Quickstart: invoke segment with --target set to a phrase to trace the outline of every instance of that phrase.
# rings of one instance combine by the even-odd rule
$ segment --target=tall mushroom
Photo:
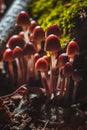
[[[21,47],[17,46],[13,49],[13,57],[15,58],[17,66],[17,74],[18,72],[17,76],[18,82],[18,86],[22,85],[24,82],[24,77],[23,73],[24,67],[22,59],[23,55],[23,49]]]
[[[13,54],[13,50],[12,50],[9,48],[8,48],[4,51],[3,56],[3,60],[6,62],[8,62],[8,68],[10,76],[10,77],[12,80],[13,85],[14,87],[15,79],[14,72],[13,63],[14,59]]]
[[[42,43],[45,39],[45,34],[44,30],[40,27],[42,26],[36,26],[34,29],[32,34],[35,45],[38,52],[42,49],[41,47]]]
[[[36,61],[35,66],[35,68],[40,72],[42,81],[42,84],[46,91],[46,93],[49,97],[50,95],[50,91],[49,87],[47,83],[46,73],[48,70],[48,63],[44,58],[40,58]]]
[[[61,74],[61,73],[67,61],[68,63],[69,60],[68,55],[65,53],[61,53],[63,54],[60,54],[57,60],[58,74],[57,85],[56,89],[58,90],[59,89],[63,89],[61,88],[60,87],[62,82],[63,85],[64,80],[63,82],[64,78],[64,75],[62,79]],[[63,87],[63,86],[62,85],[62,87]]]
[[[73,69],[73,65],[69,62],[67,62],[64,67],[63,72],[64,77],[65,75],[65,79],[64,88],[62,92],[62,95],[65,95],[65,103],[66,105],[69,98],[69,92],[70,82],[70,78],[72,75]]]
[[[50,75],[50,85],[51,93],[54,93],[56,88],[56,58],[58,54],[58,53],[61,49],[61,45],[59,40],[57,36],[53,34],[49,35],[46,39],[45,44],[45,50],[50,52],[51,59],[50,70],[51,74]]]
[[[36,52],[36,50],[34,46],[30,41],[28,44],[27,42],[24,46],[23,50],[23,54],[26,60],[25,63],[26,61],[26,69],[25,73],[26,81],[29,82],[30,77],[34,77],[33,78],[35,77],[34,70],[35,69],[34,66],[34,55]]]

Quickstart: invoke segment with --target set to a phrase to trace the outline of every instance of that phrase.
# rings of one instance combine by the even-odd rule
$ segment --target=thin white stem
[[[28,27],[27,26],[23,26],[22,28],[24,32],[24,38],[26,43],[30,42],[29,41],[28,32]]]
[[[49,86],[47,83],[46,73],[45,72],[41,72],[41,78],[44,89],[45,87],[46,93],[48,96],[51,96],[51,94]]]
[[[51,53],[51,59],[50,72],[50,87],[51,93],[54,93],[56,89],[56,58],[55,53]]]
[[[23,67],[21,65],[20,58],[18,58],[20,59],[16,58],[17,69],[18,77],[18,86],[22,85],[23,81],[23,70],[21,69],[24,69],[20,67]]]
[[[59,71],[58,76],[56,89],[58,90],[62,88],[60,88],[61,80],[61,69],[59,67]]]
[[[37,46],[37,51],[38,53],[41,49],[41,43],[35,43],[37,44],[36,48]]]
[[[12,82],[12,86],[14,86],[15,82],[14,70],[12,62],[8,62],[8,68],[9,72]]]

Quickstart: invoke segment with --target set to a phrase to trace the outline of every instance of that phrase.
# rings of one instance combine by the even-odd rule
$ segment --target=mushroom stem
[[[24,25],[22,28],[24,32],[24,38],[26,43],[30,42],[29,41],[28,32],[28,26],[27,29]]]
[[[65,106],[67,104],[69,97],[69,87],[70,81],[70,77],[65,77],[65,82],[64,86],[63,95],[65,95],[65,100],[64,98],[65,102]]]
[[[13,66],[12,62],[8,62],[8,67],[9,73],[11,77],[13,83],[14,85],[15,80],[14,82],[15,79]]]
[[[18,86],[22,85],[23,81],[23,69],[21,65],[21,61],[20,58],[16,58],[17,69],[18,75]]]
[[[78,88],[78,82],[76,81],[74,81],[74,86],[72,96],[72,103],[76,102],[75,101],[77,88]]]
[[[59,90],[61,85],[61,68],[59,68],[59,71],[58,76],[56,89]]]
[[[50,72],[51,72],[50,75],[50,89],[51,93],[54,93],[56,88],[56,57],[55,53],[51,53],[51,59]]]
[[[48,96],[51,96],[51,93],[49,87],[47,83],[46,74],[45,72],[40,72],[41,74],[41,78],[44,89],[45,87],[46,93]]]

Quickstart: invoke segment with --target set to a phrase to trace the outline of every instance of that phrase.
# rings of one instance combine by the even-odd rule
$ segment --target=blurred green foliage
[[[33,0],[29,6],[29,10],[30,16],[36,20],[42,27],[45,31],[47,27],[53,24],[56,24],[61,28],[62,32],[62,36],[60,40],[61,40],[63,48],[66,42],[67,44],[70,41],[71,37],[72,28],[76,27],[75,26],[75,19],[79,14],[79,19],[80,17],[80,11],[84,11],[82,10],[87,7],[87,1],[85,0],[47,0],[49,1],[45,0]]]

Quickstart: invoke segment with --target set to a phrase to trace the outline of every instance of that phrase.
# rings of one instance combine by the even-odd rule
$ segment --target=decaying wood
[[[17,16],[20,11],[25,10],[26,10],[28,5],[32,0],[14,0],[14,1],[11,6],[2,19],[0,23],[0,55],[2,55],[3,51],[4,51],[6,42],[9,37],[10,37],[13,32],[14,34],[15,29],[16,29],[15,25],[15,21]]]

